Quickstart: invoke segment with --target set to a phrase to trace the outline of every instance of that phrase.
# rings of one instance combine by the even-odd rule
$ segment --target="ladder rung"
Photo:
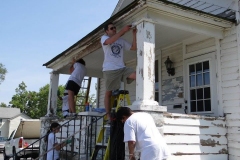
[[[104,128],[110,128],[110,126],[111,125],[108,124],[104,125]]]
[[[86,97],[84,96],[76,96],[79,97]]]
[[[107,143],[96,143],[97,146],[107,146],[109,144]]]

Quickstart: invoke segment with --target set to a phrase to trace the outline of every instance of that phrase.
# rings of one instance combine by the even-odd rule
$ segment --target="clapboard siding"
[[[200,160],[227,160],[228,155],[227,146],[227,140],[226,133],[227,135],[226,123],[225,118],[220,118],[208,117],[193,115],[176,114],[170,113],[164,113],[164,130],[163,128],[164,137],[172,154],[169,160],[185,160],[189,159]]]
[[[204,40],[197,43],[191,44],[186,46],[186,54],[192,54],[190,53],[195,52],[201,50],[205,48],[210,48],[214,46],[215,46],[215,39],[213,38],[209,38],[211,39]]]
[[[225,33],[225,37],[220,42],[221,67],[222,75],[222,95],[223,101],[222,103],[224,112],[226,115],[226,123],[228,127],[227,130],[228,148],[229,156],[229,160],[235,160],[240,159],[239,145],[240,141],[240,132],[239,127],[240,123],[240,89],[239,66],[237,42],[237,36],[236,27],[233,27],[233,28]]]
[[[235,67],[227,68],[222,69],[222,75],[226,75],[234,73],[237,73],[239,68],[237,66],[233,66]]]

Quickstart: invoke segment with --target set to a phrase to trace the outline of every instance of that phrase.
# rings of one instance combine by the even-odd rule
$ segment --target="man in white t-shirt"
[[[76,110],[75,105],[74,96],[78,94],[79,90],[80,90],[81,84],[84,78],[85,75],[86,77],[86,72],[85,61],[82,59],[77,60],[79,61],[73,62],[72,68],[71,66],[70,70],[71,76],[70,76],[66,85],[65,89],[68,90],[68,99],[69,109],[69,113],[73,115],[76,115]]]
[[[123,122],[124,124],[124,142],[128,142],[129,152],[129,159],[131,160],[135,160],[135,158],[134,151],[136,146],[136,150],[141,152],[141,155],[140,160],[163,160],[167,158],[171,155],[168,149],[167,145],[165,141],[159,132],[151,115],[147,113],[141,112],[133,113],[130,108],[126,107],[120,107],[116,115],[117,119]]]
[[[131,83],[133,79],[134,81],[136,78],[136,74],[134,70],[125,66],[123,59],[123,50],[135,50],[137,49],[136,42],[136,28],[133,28],[133,39],[132,44],[129,43],[120,37],[123,35],[130,30],[131,30],[131,25],[128,25],[124,27],[118,32],[116,31],[116,27],[110,22],[105,25],[104,30],[106,34],[101,37],[101,42],[104,53],[103,72],[103,77],[105,81],[105,85],[106,89],[104,101],[106,112],[108,116],[109,119],[110,117],[110,100],[112,93],[113,90],[116,90],[120,88],[121,82],[122,81],[126,79],[128,83]]]

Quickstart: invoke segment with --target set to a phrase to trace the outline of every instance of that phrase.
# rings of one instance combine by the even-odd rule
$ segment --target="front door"
[[[208,114],[212,116],[216,115],[216,117],[218,112],[217,109],[217,93],[216,86],[217,88],[216,73],[216,61],[215,56],[216,52],[212,52],[212,53],[205,54],[203,55],[190,58],[184,61],[185,77],[185,98],[187,103],[188,109],[188,113],[191,114],[199,114],[208,115]]]

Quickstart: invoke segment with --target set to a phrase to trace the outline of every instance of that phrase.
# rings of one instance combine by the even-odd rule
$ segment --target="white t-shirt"
[[[75,64],[74,62],[73,68],[74,66],[74,71],[72,72],[70,78],[69,76],[69,80],[71,80],[78,84],[80,87],[82,82],[82,81],[84,77],[86,74],[86,67],[83,65],[77,62]]]
[[[121,69],[119,68],[124,68],[125,66],[123,59],[123,49],[128,50],[132,49],[131,48],[131,44],[124,40],[125,39],[119,38],[118,40],[113,43],[108,45],[104,45],[104,42],[110,37],[106,35],[103,35],[101,38],[101,42],[104,53],[103,71],[114,70]]]
[[[68,99],[68,95],[66,95],[62,97],[62,106],[63,116],[65,116],[69,113],[66,111],[64,111],[69,109]]]
[[[134,113],[125,121],[124,128],[124,142],[133,141],[137,142],[136,143],[136,151],[140,151],[141,153],[141,159],[145,160],[146,159],[157,160],[161,160],[167,158],[170,154],[170,152],[169,152],[165,141],[159,132],[151,115],[147,113],[141,112],[137,112],[139,113]]]
[[[55,134],[51,132],[48,136],[48,145],[47,150],[49,150],[53,148],[54,146],[54,144],[58,143],[55,135],[53,135]],[[59,158],[59,151],[58,151],[55,149],[50,151],[47,153],[47,160],[55,160]],[[53,156],[54,153],[54,158]]]

